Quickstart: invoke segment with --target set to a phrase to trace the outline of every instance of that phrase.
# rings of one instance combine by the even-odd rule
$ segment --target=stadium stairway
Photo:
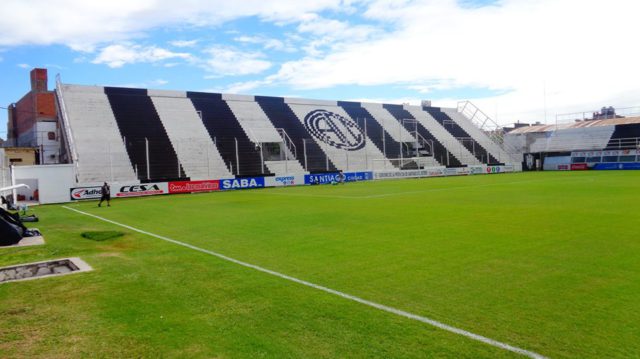
[[[522,159],[512,156],[492,140],[479,128],[463,115],[457,111],[457,109],[442,108],[441,111],[443,112],[475,140],[479,144],[488,151],[490,155],[494,157],[499,163],[520,163]]]
[[[360,103],[342,101],[337,104],[353,119],[355,119],[359,126],[365,128],[367,136],[386,157],[392,159],[401,157],[400,152],[401,144],[394,139],[380,124],[377,120],[375,120],[369,111],[362,107]],[[366,127],[364,124],[366,121]]]
[[[298,161],[299,160],[291,159],[293,160],[271,161],[265,161],[265,164],[268,168],[270,172],[276,175],[301,174],[307,173]]]
[[[468,151],[472,153],[480,162],[488,164],[499,164],[500,162],[494,157],[472,137],[454,121],[444,112],[440,108],[434,107],[424,107],[423,110],[427,111],[431,116],[462,144],[466,147]]]
[[[392,163],[385,158],[383,153],[370,141],[365,138],[365,142],[363,147],[355,150],[345,150],[337,148],[321,142],[314,138],[323,149],[338,169],[344,171],[363,171],[389,168],[393,168]],[[285,101],[297,117],[299,122],[303,125],[306,115],[313,111],[320,110],[325,110],[337,114],[346,118],[350,118],[343,108],[338,106],[336,101],[321,101],[301,99],[285,99]]]
[[[138,178],[142,181],[166,181],[180,179],[188,179],[182,167],[179,163],[177,156],[153,104],[145,89],[105,87],[105,92],[108,98],[119,129],[126,142],[126,148],[132,163],[137,170]],[[147,149],[147,139],[148,141],[148,153]]]
[[[401,105],[383,105],[383,107],[393,115],[396,120],[401,122],[408,130],[412,130],[417,129],[418,134],[427,140],[431,140],[433,144],[433,157],[440,163],[449,167],[459,167],[463,165],[458,159],[453,151],[446,147],[441,138],[437,137],[437,133],[432,133],[433,128],[429,128],[426,126],[433,127],[431,123],[422,120],[421,116],[425,116],[427,113],[419,113],[415,114],[407,110]],[[416,120],[417,124],[411,129],[412,124],[404,122],[403,120]]]
[[[100,184],[104,181],[119,182],[134,182],[138,181],[111,108],[103,87],[70,85],[65,84],[59,89],[64,103],[78,157],[77,162],[77,181],[83,185],[91,185]],[[99,140],[96,134],[100,134]]]
[[[306,166],[306,170],[313,173],[331,171],[336,171],[336,168],[331,160],[327,158],[322,148],[314,141],[310,139],[310,135],[289,107],[284,102],[283,98],[256,96],[256,101],[274,127],[284,129],[295,145],[297,150],[297,160],[302,164]],[[306,149],[306,164],[305,161],[305,147]]]
[[[200,180],[218,178],[228,178],[232,176],[211,138],[209,137],[200,117],[193,105],[184,92],[155,91],[149,90],[148,92],[181,164],[185,171],[187,176],[194,180]]]
[[[202,121],[210,136],[214,141],[222,157],[232,170],[232,174],[239,176],[253,176],[272,175],[263,165],[258,145],[252,142],[244,131],[234,114],[229,107],[226,101],[223,100],[221,94],[192,92],[187,92],[187,96],[192,102],[196,110],[202,114]]]

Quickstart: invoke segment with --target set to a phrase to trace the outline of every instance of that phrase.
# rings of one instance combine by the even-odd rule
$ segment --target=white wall
[[[41,204],[70,202],[70,188],[75,187],[74,166],[70,164],[64,164],[62,165],[19,166],[13,166],[13,174],[16,184],[24,183],[32,186],[34,179],[37,183],[39,194],[39,201]],[[31,193],[37,189],[31,188]]]
[[[39,122],[36,124],[37,134],[37,144],[43,152],[41,155],[41,164],[55,164],[59,163],[60,144],[57,126],[56,122]],[[49,132],[52,132],[56,135],[52,141],[48,137]]]

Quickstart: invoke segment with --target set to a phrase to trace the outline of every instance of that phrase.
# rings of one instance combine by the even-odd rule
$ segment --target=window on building
[[[52,140],[54,141],[56,140],[56,136],[55,132],[48,132],[48,140]]]

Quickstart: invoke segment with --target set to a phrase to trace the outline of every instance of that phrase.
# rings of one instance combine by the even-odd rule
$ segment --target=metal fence
[[[596,110],[585,111],[561,114],[557,114],[555,119],[557,127],[559,125],[589,120],[595,120],[610,119],[630,117],[640,117],[640,106],[635,106],[633,107],[626,107],[620,108],[606,107]]]
[[[114,181],[124,178],[137,178],[142,180],[177,179],[189,177],[210,178],[218,178],[223,175],[259,175],[277,172],[282,173],[329,171],[336,167],[345,171],[360,170],[372,170],[386,168],[396,159],[403,163],[403,158],[431,158],[437,160],[442,165],[448,165],[455,158],[460,159],[466,153],[465,146],[460,142],[457,146],[442,153],[433,154],[433,145],[417,142],[387,143],[383,137],[376,138],[369,136],[371,143],[356,151],[340,149],[314,139],[304,139],[295,145],[281,143],[255,143],[237,138],[213,138],[212,140],[190,139],[168,143],[164,141],[149,139],[111,143],[98,141],[85,146],[84,150],[78,153],[78,169],[81,182],[101,181],[105,180]],[[486,159],[486,154],[482,153],[477,156]],[[383,163],[387,158],[390,163]]]

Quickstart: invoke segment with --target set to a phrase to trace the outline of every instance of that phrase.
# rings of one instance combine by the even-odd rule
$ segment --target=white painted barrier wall
[[[74,170],[74,166],[70,164],[63,164],[61,165],[16,166],[13,167],[13,175],[16,184],[24,183],[30,186],[29,194],[24,193],[28,199],[37,188],[39,196],[39,202],[42,204],[69,202],[69,189],[75,186]]]

